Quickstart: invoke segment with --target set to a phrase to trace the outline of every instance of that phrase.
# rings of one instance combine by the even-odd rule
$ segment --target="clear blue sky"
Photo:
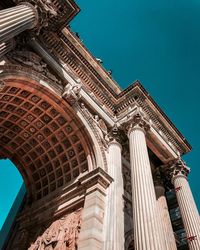
[[[200,107],[200,27],[200,0],[164,0],[129,0],[125,1],[115,0],[103,0],[99,1],[83,0],[77,1],[82,10],[74,20],[71,25],[72,29],[78,32],[83,40],[87,48],[97,57],[102,59],[105,69],[113,69],[113,77],[123,89],[135,80],[139,79],[150,94],[189,141],[193,147],[193,151],[184,157],[188,165],[192,170],[190,176],[190,184],[200,211],[199,177],[200,175],[199,157],[200,159],[200,135],[199,131],[200,125],[200,117],[198,108]],[[17,176],[15,167],[12,167],[7,163],[0,161],[0,227],[7,210],[21,183],[21,178],[19,174]]]

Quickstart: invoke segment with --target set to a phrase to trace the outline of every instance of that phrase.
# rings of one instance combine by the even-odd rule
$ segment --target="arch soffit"
[[[55,93],[56,88],[48,87],[48,82],[43,80],[43,84],[41,84],[39,73],[34,74],[32,73],[33,77],[27,76],[27,72],[22,71],[17,73],[9,71],[3,73],[1,78],[6,84],[4,88],[0,92],[0,126],[1,148],[0,153],[12,160],[18,168],[22,175],[28,190],[28,194],[35,199],[39,199],[67,183],[69,183],[82,173],[90,170],[100,163],[101,167],[105,168],[105,161],[104,156],[100,157],[102,150],[98,144],[98,135],[94,133],[95,129],[92,124],[88,124],[81,112],[76,112],[61,97],[61,88]]]

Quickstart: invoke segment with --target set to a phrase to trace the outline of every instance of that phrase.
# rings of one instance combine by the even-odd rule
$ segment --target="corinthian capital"
[[[15,0],[13,1],[17,4],[27,5],[32,6],[32,7],[35,11],[37,18],[36,22],[37,24],[35,28],[35,29],[39,30],[43,27],[49,26],[48,25],[48,23],[50,19],[56,16],[57,16],[57,7],[53,4],[52,0]]]
[[[187,177],[190,172],[190,168],[186,166],[186,163],[180,158],[177,159],[173,161],[168,164],[168,168],[167,171],[172,183],[173,183],[174,179],[178,177],[183,177],[187,179]]]
[[[127,122],[125,122],[125,128],[127,132],[128,136],[133,130],[138,129],[140,129],[144,131],[145,132],[147,132],[150,128],[151,127],[150,122],[145,115],[141,109],[142,108],[138,108],[132,115],[127,117]]]

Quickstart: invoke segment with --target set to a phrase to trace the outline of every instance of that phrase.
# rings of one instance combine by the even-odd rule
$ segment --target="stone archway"
[[[5,80],[5,86],[0,93],[0,151],[1,157],[9,157],[19,169],[23,177],[26,184],[29,196],[34,200],[38,200],[60,187],[67,184],[82,173],[88,171],[88,164],[87,157],[90,157],[88,138],[86,138],[86,132],[84,127],[63,100],[57,98],[45,88],[24,80],[13,79]]]
[[[22,175],[26,185],[27,191],[27,199],[22,211],[18,216],[17,221],[6,249],[27,249],[33,244],[37,244],[38,238],[42,243],[43,237],[49,237],[48,233],[55,230],[60,231],[59,225],[73,225],[73,228],[65,229],[67,233],[74,231],[69,235],[64,237],[75,244],[77,236],[77,232],[80,231],[80,222],[81,214],[84,209],[85,199],[88,189],[93,185],[103,179],[103,174],[102,170],[96,169],[97,163],[94,149],[95,147],[86,127],[73,109],[66,101],[61,98],[59,87],[57,93],[51,90],[55,89],[40,84],[40,82],[30,78],[25,75],[18,76],[10,73],[10,76],[1,80],[0,101],[0,158],[10,158]],[[104,180],[101,185],[106,188],[108,182]],[[52,242],[53,246],[59,241]],[[57,239],[61,237],[58,232]],[[68,244],[67,241],[63,244]]]

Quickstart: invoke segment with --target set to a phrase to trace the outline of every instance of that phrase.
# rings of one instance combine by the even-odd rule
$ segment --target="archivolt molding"
[[[103,132],[97,124],[97,120],[95,118],[86,107],[83,102],[79,105],[76,105],[77,110],[79,111],[83,119],[82,121],[86,124],[88,125],[88,130],[90,127],[90,132],[91,136],[93,133],[93,139],[94,143],[96,146],[96,151],[97,167],[101,167],[102,169],[107,170],[106,148],[106,144],[104,139],[105,131]]]

